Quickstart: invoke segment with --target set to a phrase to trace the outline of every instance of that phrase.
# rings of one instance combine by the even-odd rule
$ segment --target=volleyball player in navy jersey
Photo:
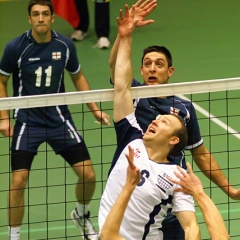
[[[46,142],[52,147],[56,154],[60,154],[72,167],[78,178],[76,189],[77,207],[71,214],[71,218],[76,225],[81,228],[84,234],[84,239],[98,239],[98,234],[94,229],[89,219],[89,205],[95,189],[95,174],[87,148],[82,137],[78,132],[74,124],[67,106],[65,105],[60,106],[56,106],[24,109],[15,109],[14,116],[16,123],[13,129],[9,119],[9,111],[1,111],[1,115],[0,130],[3,135],[12,137],[11,154],[12,179],[9,194],[9,229],[10,239],[20,239],[20,228],[24,213],[24,190],[27,183],[32,162],[36,154],[41,143]],[[77,90],[80,91],[90,90],[89,85],[81,69],[74,44],[70,39],[52,30],[51,26],[54,21],[53,8],[51,0],[31,0],[28,5],[28,20],[32,28],[7,44],[2,57],[0,65],[0,97],[7,97],[7,81],[12,74],[13,84],[14,96],[24,96],[65,92],[64,85],[64,68],[68,71]],[[109,124],[109,116],[100,110],[95,103],[87,103],[95,118],[103,124]]]
[[[202,139],[196,114],[193,104],[190,102],[175,96],[160,96],[155,98],[135,99],[134,101],[135,113],[139,124],[144,131],[146,130],[149,123],[159,115],[162,115],[172,113],[179,115],[184,121],[188,131],[188,143],[184,150],[190,150],[191,153],[195,162],[201,171],[213,182],[217,185],[230,197],[235,200],[240,200],[240,190],[232,187],[221,170],[217,162],[205,146]],[[143,50],[142,63],[140,68],[143,79],[143,84],[133,78],[132,87],[148,85],[168,84],[170,78],[174,72],[174,68],[172,65],[172,57],[170,52],[166,47],[160,46],[151,46]],[[163,222],[163,230],[164,240],[180,240],[184,239],[184,233],[180,225],[175,216],[169,213],[168,217]],[[111,82],[114,83],[114,75],[116,59],[119,45],[119,37],[118,35],[112,47],[109,62],[111,73]],[[135,17],[143,19],[149,14],[146,10],[146,4],[141,5],[142,1],[138,1],[136,5]],[[186,168],[184,153],[182,150],[181,154],[173,156],[169,156],[168,159]],[[148,2],[152,2],[151,0],[147,1]]]
[[[125,156],[129,154],[130,148],[133,149],[134,163],[141,173],[141,179],[135,188],[127,205],[120,227],[120,236],[125,239],[130,240],[163,240],[162,232],[159,229],[168,209],[172,209],[173,213],[177,216],[186,234],[186,240],[191,239],[200,239],[199,227],[196,218],[194,206],[194,202],[192,196],[178,192],[174,193],[174,189],[178,188],[177,184],[172,184],[167,178],[175,178],[174,173],[177,169],[177,164],[171,162],[166,158],[169,154],[181,151],[185,146],[187,142],[187,130],[181,118],[173,114],[169,114],[161,116],[157,119],[152,121],[144,134],[137,121],[134,112],[134,108],[131,93],[132,67],[131,64],[132,40],[132,35],[135,27],[140,20],[134,18],[134,13],[135,7],[133,6],[130,14],[127,5],[125,6],[126,18],[120,10],[120,16],[117,20],[120,39],[119,44],[119,50],[117,54],[115,73],[114,98],[114,126],[116,131],[117,141],[117,148],[115,152],[106,185],[101,199],[98,218],[99,222],[100,234],[107,217],[124,186],[127,175],[126,170],[128,163]]]

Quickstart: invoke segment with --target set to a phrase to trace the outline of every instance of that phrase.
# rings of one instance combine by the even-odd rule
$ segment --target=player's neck
[[[164,163],[169,162],[169,160],[167,158],[167,151],[160,151],[159,149],[159,145],[156,149],[151,147],[148,147],[146,143],[145,145],[148,155],[149,159],[155,162]],[[162,149],[164,149],[163,147]]]
[[[51,31],[49,31],[46,33],[41,33],[43,34],[36,33],[36,32],[32,30],[32,36],[37,43],[46,43],[51,41]]]

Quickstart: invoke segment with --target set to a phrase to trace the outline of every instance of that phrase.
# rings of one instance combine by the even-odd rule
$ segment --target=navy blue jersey
[[[37,43],[33,38],[31,34],[31,29],[20,36],[14,39],[6,45],[0,64],[0,73],[6,76],[10,76],[12,73],[14,96],[22,96],[46,94],[59,93],[65,92],[64,81],[64,68],[71,74],[75,74],[80,71],[80,67],[75,46],[73,42],[68,38],[52,30],[52,38],[50,42],[44,43]],[[68,109],[66,105],[56,106],[25,109],[15,109],[14,116],[17,121],[31,125],[42,125],[48,127],[53,127],[61,124],[71,117]]]
[[[153,120],[159,115],[169,114],[171,113],[179,115],[183,120],[187,128],[188,134],[188,141],[187,145],[185,149],[189,150],[200,146],[203,142],[200,132],[195,109],[192,103],[188,101],[175,96],[169,96],[165,98],[150,98],[136,99],[134,100],[135,114],[138,122],[140,126],[143,130],[145,132],[148,126],[151,122]],[[168,160],[174,161],[178,164],[182,165],[185,169],[184,151],[182,154],[177,156],[170,156]],[[133,79],[132,83],[132,87],[143,86],[144,84],[138,82],[137,80]]]

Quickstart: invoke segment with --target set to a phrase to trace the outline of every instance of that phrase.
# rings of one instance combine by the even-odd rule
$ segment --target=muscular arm
[[[136,22],[133,18],[134,10],[130,15],[129,10],[127,5],[125,5],[126,17],[124,17],[122,12],[120,9],[120,17],[117,19],[119,36],[120,40],[119,41],[119,46],[116,61],[115,74],[114,97],[114,121],[117,122],[124,118],[128,115],[134,111],[134,109],[131,94],[132,67],[131,57],[132,51],[132,34],[135,27]]]
[[[87,80],[86,79],[82,71],[80,70],[77,74],[73,75],[70,75],[75,86],[78,91],[89,91],[90,89],[90,87]],[[103,124],[108,124],[109,126],[110,117],[105,113],[101,111],[98,107],[96,103],[92,102],[93,103],[87,103],[88,108],[91,110],[94,116],[97,120]]]
[[[136,27],[140,27],[145,26],[154,22],[154,20],[145,20],[146,17],[156,8],[157,4],[156,5],[156,0],[150,0],[142,1],[144,0],[139,0],[135,5],[134,19],[137,20],[138,20]],[[109,62],[111,79],[111,80],[114,85],[115,79],[115,74],[114,76],[116,61],[117,55],[119,47],[120,39],[119,34],[118,34],[112,47],[110,54]],[[133,9],[130,9],[130,13],[132,10]]]
[[[177,212],[176,215],[184,231],[185,235],[185,240],[200,240],[200,230],[197,221],[196,217],[195,212],[187,211],[183,211],[181,212]]]
[[[13,130],[12,126],[10,122],[9,115],[9,110],[1,110],[0,113],[0,132],[5,136],[12,136],[13,134]],[[0,74],[0,98],[3,98],[8,97],[7,90],[7,84],[9,77],[4,75]]]
[[[206,148],[203,143],[202,145],[196,148],[191,151],[193,157],[196,164],[199,168],[204,174],[207,177],[218,186],[222,189],[221,190],[231,197],[231,198],[236,200],[240,200],[240,190],[237,190],[230,185],[226,177],[221,170],[217,162],[211,154]]]
[[[210,235],[212,240],[225,240],[230,239],[230,238],[226,229],[223,219],[215,205],[212,201],[203,190],[202,192],[195,195],[194,197],[197,203],[203,214]]]
[[[172,179],[168,179],[174,183],[178,184],[183,188],[178,188],[174,190],[178,192],[183,192],[183,193],[192,195],[196,201],[203,214],[211,239],[216,240],[225,240],[229,239],[229,236],[227,231],[223,220],[218,210],[212,200],[208,197],[204,191],[202,184],[199,178],[193,173],[191,165],[187,162],[187,167],[189,172],[188,174],[182,169],[178,166],[178,169],[181,174],[181,176],[179,173],[175,172],[175,174],[179,180]]]
[[[109,61],[110,71],[111,81],[114,85],[115,80],[114,77],[116,61],[118,51],[120,40],[119,34],[118,34],[113,45],[111,49]]]

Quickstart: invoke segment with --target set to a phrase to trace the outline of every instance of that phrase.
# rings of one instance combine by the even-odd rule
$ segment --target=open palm
[[[151,20],[146,20],[146,17],[155,9],[157,5],[156,2],[158,1],[154,0],[147,0],[143,2],[143,0],[139,0],[135,5],[134,18],[134,20],[137,20],[137,24],[136,27],[141,27],[150,24],[154,22],[154,20],[150,19]],[[132,8],[129,11],[131,15],[132,9]]]
[[[118,30],[120,36],[122,37],[126,37],[130,35],[131,35],[137,24],[138,20],[135,18],[134,17],[135,10],[135,6],[133,5],[130,13],[128,5],[125,5],[125,17],[122,10],[120,10],[120,16],[121,17],[117,18]]]

